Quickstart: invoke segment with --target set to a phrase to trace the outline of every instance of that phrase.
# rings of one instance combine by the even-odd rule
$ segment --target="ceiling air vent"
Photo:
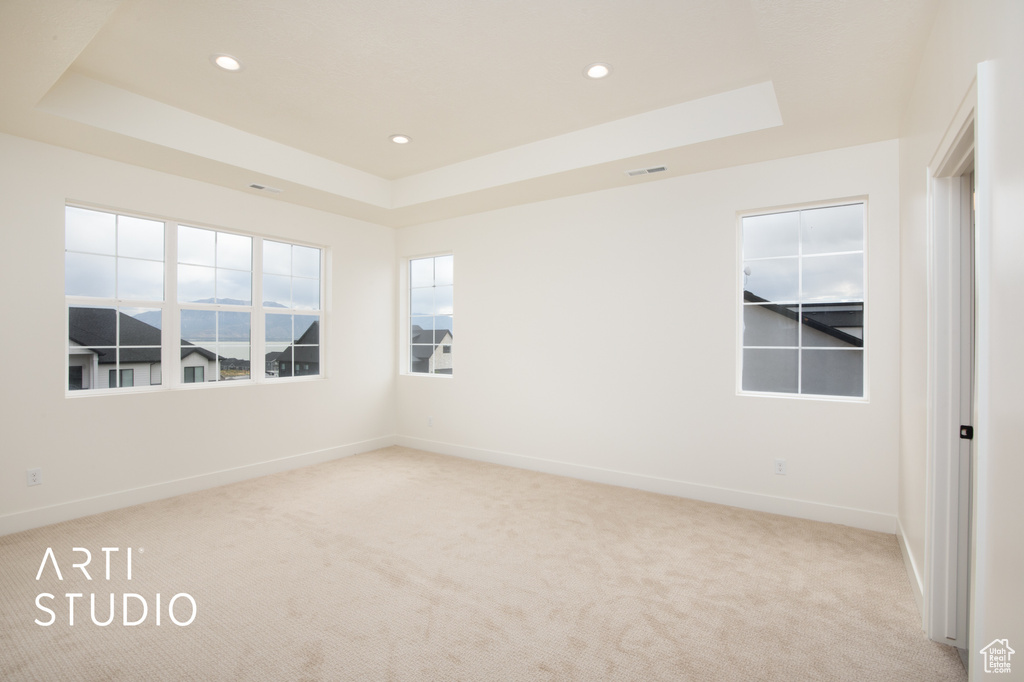
[[[260,191],[264,191],[272,193],[280,193],[284,190],[281,189],[263,185],[256,183],[251,183],[249,187]]]
[[[668,169],[664,166],[657,166],[655,167],[625,171],[627,176],[633,177],[666,171]]]

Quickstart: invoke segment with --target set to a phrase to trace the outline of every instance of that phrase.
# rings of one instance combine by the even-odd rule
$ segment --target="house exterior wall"
[[[435,349],[434,353],[431,355],[429,363],[429,373],[435,373],[441,370],[453,370],[453,356],[451,352],[447,353],[442,352],[445,346],[450,346],[452,342],[452,337],[446,334],[441,343]]]
[[[178,379],[183,381],[184,372],[184,368],[189,367],[204,367],[204,381],[213,381],[217,379],[214,373],[216,367],[216,363],[209,360],[200,354],[193,352],[181,359],[182,377]]]

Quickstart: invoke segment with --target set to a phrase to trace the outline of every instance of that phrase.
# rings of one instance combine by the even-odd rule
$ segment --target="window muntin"
[[[322,331],[321,249],[302,245],[69,205],[66,209],[65,250],[65,284],[68,337],[67,364],[68,392],[163,385],[163,364],[181,368],[167,375],[170,388],[187,383],[208,384],[273,376],[321,375]],[[287,280],[287,296],[265,304],[296,330],[277,352],[287,351],[289,361],[287,373],[271,372],[252,374],[252,356],[266,356],[266,340],[262,332],[265,307],[257,293],[264,283],[254,276],[254,256],[263,256],[265,243],[271,256],[270,271]],[[287,254],[287,265],[281,264],[279,254]],[[165,302],[165,290],[172,292]]]
[[[746,216],[741,219],[743,258],[741,389],[747,392],[864,398],[865,203],[855,203]]]
[[[453,358],[454,260],[452,254],[425,258],[411,259],[409,263],[409,359],[408,372],[416,374],[434,374],[451,375],[453,371]]]

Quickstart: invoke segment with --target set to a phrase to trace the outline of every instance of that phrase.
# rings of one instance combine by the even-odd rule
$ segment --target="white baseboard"
[[[11,513],[0,516],[0,536],[94,514],[175,496],[316,464],[389,446],[395,444],[395,438],[391,435],[383,437],[233,468],[72,501],[44,507]]]
[[[924,618],[923,581],[922,575],[915,561],[907,543],[904,530],[901,522],[897,519],[897,530],[896,535],[903,559],[905,567],[918,609],[922,619],[922,628],[926,630]]]
[[[467,447],[406,436],[397,436],[393,442],[398,445],[448,455],[636,489],[788,516],[832,523],[892,534],[896,532],[896,517],[889,514],[723,488],[657,477],[581,465],[534,457]]]

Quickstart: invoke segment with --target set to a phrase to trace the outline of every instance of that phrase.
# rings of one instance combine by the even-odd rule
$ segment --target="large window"
[[[453,371],[453,255],[431,257],[409,260],[409,372],[419,374],[434,374],[451,375]]]
[[[258,237],[72,206],[66,207],[65,287],[68,329],[68,391],[273,380],[285,377],[321,375],[320,348],[322,344],[322,249],[262,239]]]
[[[838,205],[746,216],[742,217],[743,280],[741,386],[742,391],[813,396],[864,397],[865,204],[861,202]]]

